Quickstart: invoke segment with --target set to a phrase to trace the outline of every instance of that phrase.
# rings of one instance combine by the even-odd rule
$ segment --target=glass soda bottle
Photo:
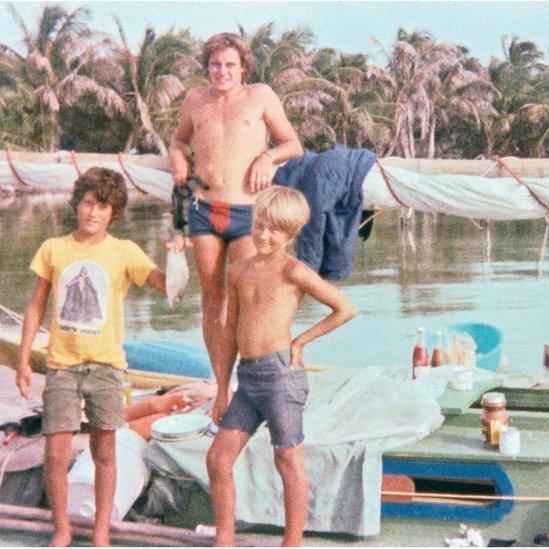
[[[430,367],[428,350],[425,345],[425,327],[418,327],[416,335],[416,343],[413,350],[412,364],[413,366],[413,379],[415,379],[425,371],[424,368]]]
[[[443,364],[444,362],[443,336],[443,331],[436,331],[436,343],[432,353],[431,360],[431,367],[437,367]]]

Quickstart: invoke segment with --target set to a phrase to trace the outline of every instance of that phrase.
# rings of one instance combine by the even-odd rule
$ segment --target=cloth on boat
[[[418,383],[397,381],[382,374],[379,368],[372,367],[358,373],[344,368],[309,373],[310,391],[304,414],[304,446],[305,462],[309,483],[309,507],[306,529],[311,531],[347,533],[358,536],[374,535],[380,531],[381,455],[384,451],[424,438],[440,425],[443,419],[436,399],[425,392]],[[237,490],[236,519],[248,523],[284,526],[284,511],[282,485],[274,464],[268,429],[261,426],[245,448],[235,464],[234,475]],[[205,456],[213,438],[206,435],[173,442],[152,441],[145,455],[149,465],[158,472],[180,478],[191,476],[207,491],[209,490]]]
[[[548,212],[530,193],[527,188],[512,177],[491,178],[478,176],[450,174],[430,175],[414,172],[391,166],[381,166],[389,182],[389,188],[378,166],[374,166],[368,173],[364,181],[364,208],[374,207],[392,209],[400,207],[404,204],[415,210],[430,212],[436,212],[465,217],[498,220],[537,218],[546,216]],[[522,180],[544,204],[549,204],[549,179],[522,178]]]
[[[72,164],[52,163],[37,164],[26,162],[14,161],[13,166],[19,178],[15,178],[13,173],[7,162],[0,161],[0,188],[10,189],[25,187],[29,190],[52,192],[68,191],[72,189],[74,182],[79,175]],[[125,162],[122,167],[120,162],[104,161],[78,163],[78,168],[82,174],[88,169],[97,166],[114,170],[122,174],[127,182],[128,192],[148,194],[167,202],[171,202],[171,193],[173,185],[173,181],[169,172],[140,165],[133,162]]]
[[[375,161],[377,155],[372,151],[365,149],[351,149],[337,144],[333,149],[319,153],[308,152],[287,162],[276,171],[274,181],[278,184],[300,190],[305,196],[311,209],[311,217],[298,236],[296,250],[298,257],[325,278],[331,280],[342,280],[350,276],[358,228],[362,212],[363,196],[362,187],[364,179]]]

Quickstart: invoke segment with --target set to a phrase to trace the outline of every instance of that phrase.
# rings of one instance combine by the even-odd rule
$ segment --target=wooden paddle
[[[381,499],[382,502],[401,503],[411,502],[415,493],[415,485],[413,479],[407,476],[403,475],[382,474]],[[385,492],[398,492],[399,495],[386,494]]]

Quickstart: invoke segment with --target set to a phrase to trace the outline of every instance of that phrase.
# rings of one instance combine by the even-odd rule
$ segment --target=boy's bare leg
[[[214,546],[235,546],[235,508],[236,494],[233,476],[233,466],[238,456],[250,438],[250,434],[239,430],[221,428],[215,438],[208,452],[206,461],[210,483],[211,495],[216,527],[216,536]]]
[[[94,546],[99,547],[110,545],[110,526],[116,482],[115,432],[111,430],[108,431],[90,427],[90,449],[95,467],[95,504],[96,508],[94,529],[92,542]]]
[[[282,546],[296,547],[301,546],[303,534],[308,508],[308,488],[306,475],[303,460],[303,445],[301,444],[292,448],[281,450],[275,448],[275,464],[283,483],[285,512],[285,534],[282,542]]]
[[[72,538],[71,527],[68,512],[68,467],[71,455],[72,432],[63,432],[46,435],[44,471],[46,489],[51,509],[54,527],[54,534],[49,546],[56,547],[64,547],[70,545]]]
[[[203,337],[214,372],[218,362],[218,356],[220,351],[219,340],[220,328],[223,326],[226,312],[226,294],[225,269],[226,245],[221,239],[213,235],[199,235],[191,238],[193,245],[193,252],[200,280],[203,318],[202,323]]]

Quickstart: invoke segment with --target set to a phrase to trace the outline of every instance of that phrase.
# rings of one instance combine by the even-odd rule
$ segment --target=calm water
[[[340,285],[358,309],[357,319],[306,349],[306,358],[312,363],[359,367],[376,364],[403,370],[408,367],[416,326],[425,325],[429,333],[457,322],[488,322],[499,328],[504,334],[503,353],[511,369],[535,373],[541,369],[543,345],[549,343],[549,267],[548,254],[539,262],[544,226],[543,220],[491,223],[491,249],[488,261],[485,233],[466,219],[445,216],[433,217],[416,214],[413,245],[398,228],[398,215],[394,212],[377,216],[371,238],[364,245],[358,244],[352,277]],[[34,278],[27,266],[44,238],[69,232],[74,224],[62,196],[19,198],[0,209],[0,302],[17,311],[24,310]],[[131,288],[126,303],[126,322],[128,338],[171,340],[202,345],[200,330],[201,315],[198,280],[191,260],[191,279],[184,303],[174,313],[168,309],[163,298],[150,289]],[[113,226],[112,234],[133,239],[162,267],[165,262],[164,241],[172,222],[167,205],[156,200],[132,202],[124,220]],[[296,330],[317,321],[326,310],[321,306],[306,299],[298,313]]]

